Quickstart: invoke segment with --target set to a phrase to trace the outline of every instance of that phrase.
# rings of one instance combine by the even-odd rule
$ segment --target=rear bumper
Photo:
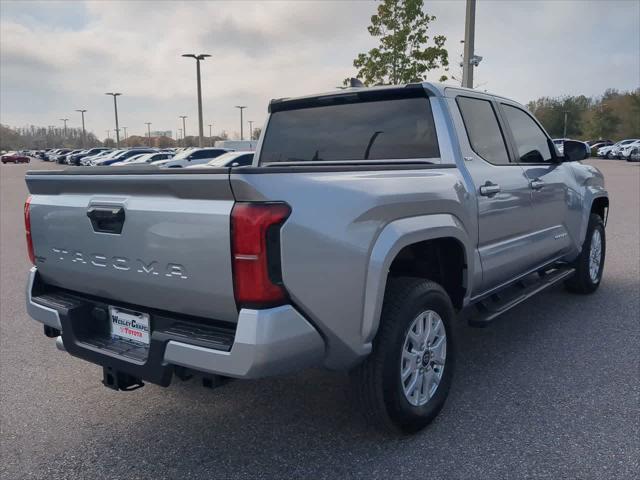
[[[164,356],[166,362],[203,372],[241,378],[257,378],[286,373],[306,367],[320,364],[324,355],[324,342],[316,330],[290,305],[263,310],[254,310],[242,309],[239,315],[236,333],[233,345],[229,352],[210,349],[199,346],[172,340],[167,343]]]
[[[149,348],[142,352],[124,352],[122,345],[110,343],[107,332],[100,326],[99,335],[91,332],[92,324],[100,322],[93,313],[106,305],[101,299],[87,298],[61,292],[47,294],[38,279],[37,269],[33,267],[30,273],[27,288],[27,311],[31,317],[47,326],[62,331],[58,341],[68,353],[96,364],[154,383],[165,386],[169,384],[176,366],[207,374],[214,374],[238,378],[258,378],[287,373],[321,364],[325,353],[325,344],[317,330],[293,307],[288,305],[262,310],[241,309],[236,327],[217,327],[189,320],[168,312],[151,312],[151,340]],[[189,334],[189,327],[198,334]]]

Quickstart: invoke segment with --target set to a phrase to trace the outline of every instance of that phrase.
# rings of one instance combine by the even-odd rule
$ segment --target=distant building
[[[171,130],[167,130],[169,131],[151,131],[151,136],[154,137],[167,136],[165,137],[173,138],[173,135]]]

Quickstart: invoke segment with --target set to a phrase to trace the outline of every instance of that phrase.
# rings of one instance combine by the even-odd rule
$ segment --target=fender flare
[[[580,252],[582,249],[582,244],[586,235],[590,214],[595,201],[600,198],[605,198],[609,200],[608,194],[604,187],[591,185],[586,188],[584,199],[584,204],[589,208],[585,208],[582,214],[582,220],[580,228],[580,236],[576,241],[580,242],[579,246]],[[602,220],[606,223],[606,218]],[[608,218],[608,211],[607,216]]]
[[[399,252],[408,245],[428,240],[443,238],[454,238],[462,244],[464,250],[467,273],[465,281],[468,296],[470,291],[470,280],[473,276],[473,255],[470,238],[462,222],[452,214],[433,214],[422,216],[410,217],[397,220],[386,225],[377,238],[371,250],[367,271],[364,295],[363,315],[361,327],[361,335],[366,346],[371,343],[378,329],[389,269],[391,264]]]

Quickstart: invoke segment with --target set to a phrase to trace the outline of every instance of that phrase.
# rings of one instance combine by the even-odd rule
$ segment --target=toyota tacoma
[[[25,206],[26,236],[32,267],[27,284],[27,310],[63,351],[103,367],[103,384],[118,391],[137,388],[148,382],[168,387],[172,379],[199,375],[211,386],[227,378],[255,379],[316,367],[349,371],[358,407],[375,425],[390,430],[415,433],[429,423],[442,408],[452,383],[455,355],[453,320],[461,316],[475,326],[486,326],[503,313],[551,285],[563,282],[571,293],[592,294],[601,282],[605,257],[605,226],[609,204],[601,172],[580,162],[586,155],[583,143],[565,140],[561,156],[543,127],[522,105],[500,96],[430,83],[404,85],[364,88],[270,101],[268,118],[251,167],[240,168],[160,169],[152,166],[28,172],[26,180],[30,194]]]

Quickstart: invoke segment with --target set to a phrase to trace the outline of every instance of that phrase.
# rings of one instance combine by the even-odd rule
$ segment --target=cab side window
[[[481,99],[468,97],[458,97],[457,101],[472,149],[483,159],[493,164],[509,164],[509,158],[507,153],[506,144],[493,107],[489,101]]]
[[[506,104],[502,104],[502,108],[514,138],[518,156],[518,161],[524,163],[544,163],[552,161],[552,157],[547,136],[527,113],[520,109]]]
[[[254,154],[252,153],[250,154],[246,154],[239,157],[233,163],[237,165],[235,166],[247,166],[252,164]]]

